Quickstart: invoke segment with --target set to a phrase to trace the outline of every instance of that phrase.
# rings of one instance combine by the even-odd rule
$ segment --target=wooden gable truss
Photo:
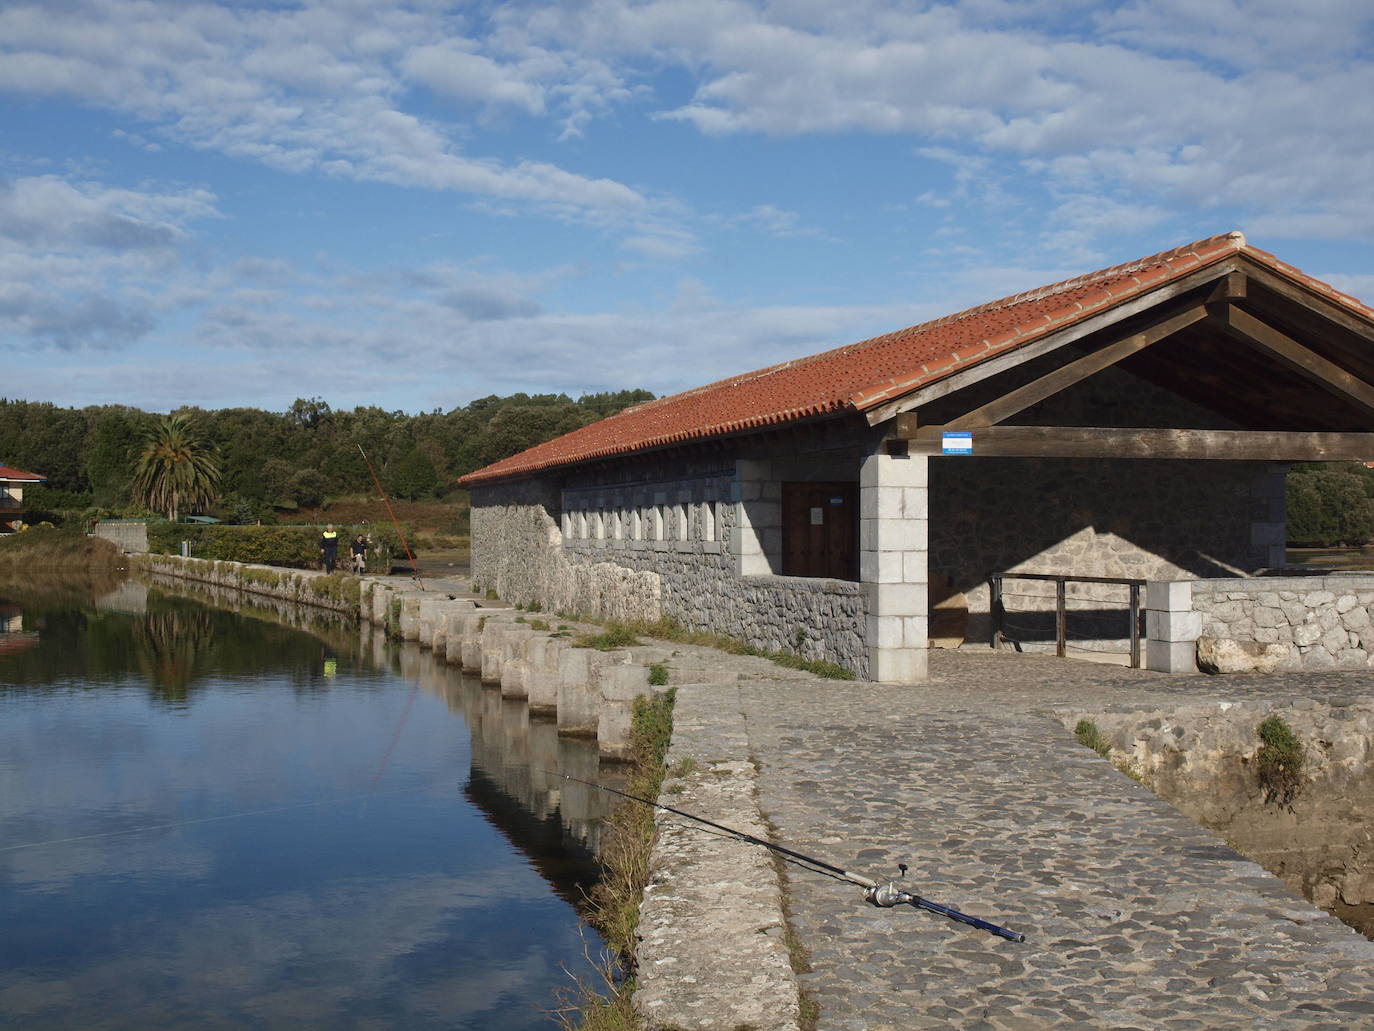
[[[1374,460],[1374,325],[1257,263],[1239,256],[923,388],[868,413],[871,426],[893,420],[892,446],[920,454],[943,455],[947,432],[970,433],[973,457],[1146,458],[1284,461]],[[1238,429],[1164,426],[1053,426],[1016,424],[1013,420],[1035,405],[1111,367],[1117,366],[1212,412]]]

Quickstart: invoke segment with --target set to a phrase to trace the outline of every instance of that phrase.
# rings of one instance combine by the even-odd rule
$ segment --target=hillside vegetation
[[[284,413],[248,408],[209,410],[183,407],[172,414],[191,416],[206,444],[215,449],[221,474],[218,500],[207,513],[235,522],[380,522],[386,519],[363,452],[394,502],[452,501],[465,505],[466,497],[456,493],[456,480],[465,473],[654,397],[641,389],[570,398],[565,395],[489,396],[450,411],[411,415],[372,407],[336,411],[320,399],[299,399]],[[121,405],[61,408],[51,403],[0,399],[0,463],[48,476],[48,484],[25,492],[33,523],[46,517],[75,523],[77,514],[143,515],[130,501],[130,486],[139,450],[159,416]],[[432,533],[459,535],[465,531],[450,508],[443,514],[414,508],[410,515],[424,517]]]

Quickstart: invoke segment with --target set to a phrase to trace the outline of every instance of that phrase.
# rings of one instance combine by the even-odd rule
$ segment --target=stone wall
[[[1281,878],[1294,890],[1323,908],[1362,907],[1359,913],[1337,912],[1342,918],[1363,917],[1366,934],[1374,934],[1374,824],[1367,802],[1374,790],[1374,704],[1366,701],[1335,707],[1306,699],[1282,705],[1228,702],[1192,705],[1169,711],[1137,712],[1072,711],[1059,714],[1071,731],[1079,719],[1091,719],[1112,746],[1111,759],[1179,809]],[[1257,775],[1258,725],[1269,715],[1282,716],[1304,747],[1302,784],[1287,805],[1267,798]]]
[[[966,597],[970,614],[968,638],[981,641],[988,637],[988,573],[1012,571],[1159,580],[1190,579],[1248,571],[1269,556],[1253,545],[1252,518],[1257,490],[1265,488],[1272,469],[1265,463],[1150,461],[983,459],[941,458],[930,462],[930,558],[932,583],[949,584]],[[1066,592],[1069,610],[1081,614],[1072,625],[1082,632],[1097,625],[1107,639],[1124,636],[1125,587],[1070,583]],[[1037,637],[1052,637],[1053,583],[1007,581],[1007,609],[1047,614],[1028,621]]]
[[[988,638],[988,573],[1013,571],[1154,580],[1230,577],[1283,563],[1284,467],[1277,463],[1123,459],[1016,459],[944,457],[930,461],[930,573],[932,586],[964,595],[970,614],[968,638],[982,642]],[[1114,367],[1025,411],[1013,421],[1027,425],[1234,428],[1219,417]],[[1071,583],[1066,592],[1072,632],[1102,636],[1104,646],[1115,649],[1127,634],[1125,587]],[[1009,582],[1008,608],[1042,614],[1025,620],[1033,639],[1053,641],[1053,583]]]
[[[148,552],[147,525],[141,521],[102,521],[95,524],[92,535],[114,542],[125,554],[144,554]]]
[[[858,582],[739,573],[747,542],[758,538],[749,516],[769,504],[768,498],[744,496],[746,491],[778,490],[778,484],[741,483],[733,466],[704,461],[697,464],[624,463],[615,479],[563,484],[549,477],[473,490],[472,575],[474,584],[516,604],[538,603],[544,610],[623,620],[672,620],[689,629],[735,637],[765,651],[789,651],[842,665],[862,679],[869,675],[865,638],[866,601]],[[758,568],[770,568],[762,552]],[[766,537],[764,548],[781,546]]]
[[[1374,623],[1369,612],[1374,608],[1374,575],[1334,575],[1315,577],[1282,577],[1200,581],[1192,583],[1191,609],[1201,615],[1198,631],[1199,649],[1215,647],[1205,642],[1225,641],[1270,646],[1275,661],[1269,666],[1282,671],[1374,668]],[[1263,653],[1258,649],[1248,649],[1258,657]]]
[[[301,570],[228,561],[208,560],[158,554],[144,554],[135,561],[135,568],[149,572],[264,596],[295,604],[309,605],[355,615],[359,610],[363,581],[341,573],[329,575],[317,570]]]
[[[572,557],[564,549],[561,531],[555,517],[559,510],[558,491],[542,481],[526,481],[473,491],[471,576],[473,584],[483,590],[493,590],[502,600],[527,606],[537,603],[547,611],[583,613],[609,619],[656,621],[663,617],[661,579],[655,572],[634,570],[595,555]]]

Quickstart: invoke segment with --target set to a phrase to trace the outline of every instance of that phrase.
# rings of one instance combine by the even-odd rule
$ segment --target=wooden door
[[[858,485],[850,482],[784,482],[782,486],[783,553],[783,575],[853,580],[858,579]]]

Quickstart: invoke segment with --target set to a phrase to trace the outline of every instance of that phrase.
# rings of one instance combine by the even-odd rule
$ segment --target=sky
[[[587,0],[580,2],[0,0],[0,396],[72,406],[121,403],[160,413],[185,405],[285,410],[297,397],[404,412],[446,411],[487,395],[647,389],[661,395],[908,326],[1033,287],[1240,228],[1254,244],[1360,298],[1374,302],[1374,3],[1356,0],[1152,0],[1136,3],[829,0]]]

